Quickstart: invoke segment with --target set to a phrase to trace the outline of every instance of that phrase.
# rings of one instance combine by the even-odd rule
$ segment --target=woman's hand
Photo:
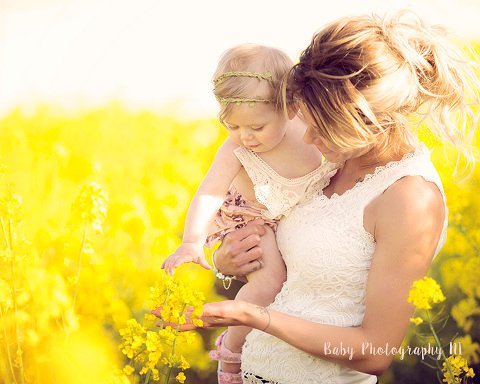
[[[266,308],[239,300],[229,300],[204,304],[202,315],[198,318],[203,321],[203,326],[199,327],[193,324],[191,320],[191,315],[193,308],[188,308],[185,313],[186,323],[182,325],[174,324],[163,324],[166,325],[171,325],[172,327],[181,331],[186,331],[198,328],[211,328],[243,325],[264,330],[270,323],[270,315]],[[150,312],[161,319],[161,314],[162,306]]]
[[[239,276],[245,276],[261,268],[261,263],[256,261],[262,256],[263,252],[259,245],[261,237],[265,234],[264,221],[259,219],[248,222],[246,226],[226,235],[221,245],[214,253],[214,263],[217,269],[224,275]]]
[[[203,312],[199,319],[202,320],[203,324],[202,328],[224,327],[229,326],[243,325],[244,318],[245,302],[241,301],[228,300],[224,301],[204,304],[203,308]],[[186,324],[178,326],[177,324],[166,324],[182,331],[192,330],[198,327],[191,322],[192,306],[185,311]],[[159,307],[150,312],[162,320],[161,313],[162,307]]]

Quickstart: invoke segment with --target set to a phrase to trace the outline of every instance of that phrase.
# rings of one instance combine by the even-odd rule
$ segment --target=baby
[[[250,44],[245,44],[230,49],[222,56],[214,76],[214,93],[220,105],[219,119],[227,130],[229,137],[219,149],[213,162],[191,203],[187,216],[182,245],[161,264],[168,274],[173,274],[174,269],[186,262],[195,262],[210,270],[203,251],[204,244],[210,246],[219,241],[228,233],[245,225],[256,218],[262,218],[266,224],[266,233],[261,239],[261,248],[270,252],[263,253],[260,264],[262,268],[246,276],[248,281],[239,291],[235,298],[264,306],[272,302],[286,279],[286,269],[276,243],[275,234],[278,218],[287,214],[293,206],[324,187],[324,176],[333,170],[333,163],[322,164],[322,156],[315,147],[304,143],[303,138],[306,128],[303,120],[297,115],[298,107],[291,101],[285,107],[282,102],[282,81],[293,64],[286,54],[274,48]],[[217,339],[217,350],[210,353],[212,358],[220,361],[218,372],[219,383],[241,383],[240,364],[240,353],[250,327],[230,327]],[[216,274],[223,279],[227,290],[231,277]],[[216,228],[209,231],[213,222]]]

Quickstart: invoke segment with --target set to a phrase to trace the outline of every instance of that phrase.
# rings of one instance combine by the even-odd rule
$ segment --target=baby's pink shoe
[[[241,363],[241,353],[237,353],[233,352],[228,349],[223,345],[223,341],[227,332],[225,331],[217,338],[216,343],[217,349],[209,352],[209,354],[212,360],[216,360],[220,362],[233,363]],[[218,376],[218,384],[242,384],[241,372],[237,373],[232,373],[220,371],[220,365],[217,372]]]

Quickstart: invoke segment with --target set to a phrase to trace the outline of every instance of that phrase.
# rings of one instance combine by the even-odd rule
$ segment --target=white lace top
[[[288,216],[278,224],[277,241],[287,267],[287,280],[270,308],[315,322],[343,327],[360,326],[364,316],[367,279],[375,246],[374,237],[365,230],[363,224],[364,208],[396,181],[405,176],[418,175],[436,184],[445,198],[440,179],[430,159],[430,152],[423,144],[413,153],[407,154],[400,160],[378,168],[351,189],[340,195],[334,194],[329,198],[322,194],[293,208]],[[254,329],[247,337],[242,356],[242,371],[249,377],[243,379],[245,383],[262,383],[251,374],[257,375],[274,383],[289,384],[317,384],[364,384],[375,383],[376,377],[347,368],[341,365],[318,358],[304,352],[269,334]],[[445,219],[443,233],[436,252],[444,245],[447,223]]]
[[[318,194],[325,186],[328,178],[324,177],[330,172],[336,168],[336,164],[325,163],[306,175],[296,178],[286,178],[280,175],[274,170],[256,153],[244,147],[238,147],[233,151],[243,166],[254,186],[255,195],[258,202],[265,206],[266,210],[262,214],[266,217],[272,219],[279,219],[283,216],[287,216],[291,209],[300,202],[311,198],[314,194]]]

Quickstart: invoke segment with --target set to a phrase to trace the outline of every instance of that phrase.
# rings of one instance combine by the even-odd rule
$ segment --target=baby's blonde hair
[[[314,36],[310,45],[302,54],[298,63],[290,71],[286,85],[293,97],[300,99],[315,120],[320,135],[340,148],[351,149],[374,145],[383,153],[389,151],[400,154],[412,140],[407,118],[415,113],[431,119],[430,130],[444,142],[452,144],[473,164],[474,160],[472,140],[477,123],[467,115],[471,110],[466,101],[466,91],[472,91],[474,100],[478,100],[478,78],[471,66],[458,49],[447,40],[445,30],[439,27],[427,25],[411,11],[400,11],[384,17],[375,16],[346,17],[328,25]]]
[[[281,85],[288,72],[294,64],[287,54],[276,48],[254,44],[242,44],[226,50],[222,56],[218,64],[213,77],[214,83],[222,74],[233,72],[238,72],[267,73],[271,75],[268,80],[245,76],[232,76],[224,79],[219,84],[214,86],[213,92],[217,100],[226,99],[244,98],[253,99],[257,98],[268,99],[276,111],[282,109],[282,98]],[[220,103],[220,108],[219,117],[222,122],[236,103]]]

